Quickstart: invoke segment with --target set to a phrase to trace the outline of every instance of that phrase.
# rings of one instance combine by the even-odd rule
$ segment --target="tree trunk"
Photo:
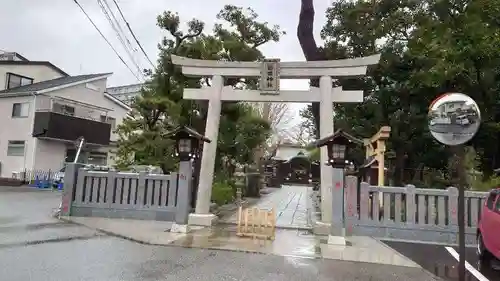
[[[324,54],[317,46],[314,36],[314,19],[315,13],[314,9],[313,0],[301,0],[301,8],[299,17],[299,21],[297,29],[297,36],[302,50],[307,61],[327,60]],[[319,138],[320,107],[318,102],[314,102],[312,105],[312,112],[316,129],[317,135],[316,137]],[[315,87],[319,87],[319,79],[310,79],[310,85]]]

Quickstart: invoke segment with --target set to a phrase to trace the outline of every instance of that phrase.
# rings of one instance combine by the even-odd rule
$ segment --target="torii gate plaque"
[[[378,64],[380,55],[351,59],[324,61],[294,62],[281,62],[277,60],[266,60],[262,62],[235,62],[191,59],[172,55],[172,64],[182,66],[182,73],[187,76],[202,77],[211,77],[212,83],[211,87],[195,89],[191,88],[184,89],[183,98],[195,100],[209,100],[206,124],[206,137],[213,141],[209,143],[204,143],[195,214],[190,214],[189,225],[211,226],[217,217],[209,212],[220,118],[222,101],[273,102],[284,102],[301,103],[320,102],[320,137],[325,137],[334,133],[333,110],[333,103],[363,102],[363,91],[343,91],[341,87],[332,88],[332,79],[336,78],[359,77],[365,76],[368,66]],[[330,167],[321,165],[321,189],[322,199],[321,206],[323,222],[330,222],[332,178]],[[312,87],[307,91],[279,91],[279,79],[308,79],[320,77],[320,88]],[[239,90],[223,84],[223,77],[261,77],[260,90]],[[326,148],[321,150],[321,162],[324,163],[328,159]]]

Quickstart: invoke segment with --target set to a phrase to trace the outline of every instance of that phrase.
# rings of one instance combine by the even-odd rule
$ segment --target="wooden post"
[[[377,186],[385,186],[385,161],[386,141],[390,136],[391,128],[388,126],[382,126],[378,132],[368,139],[364,139],[365,150],[365,154],[367,159],[370,157],[374,157],[377,162],[378,173],[378,177]]]
[[[274,208],[269,211],[269,210],[254,208],[246,208],[244,209],[240,206],[238,210],[237,236],[244,237],[252,237],[252,239],[256,239],[275,240],[276,217]]]
[[[390,137],[391,127],[387,126],[382,126],[379,131],[370,138],[364,140],[364,142],[366,153],[366,158],[373,157],[377,162],[377,186],[385,186],[385,158],[386,144],[386,140]],[[379,192],[379,203],[381,207],[383,204],[383,192]]]

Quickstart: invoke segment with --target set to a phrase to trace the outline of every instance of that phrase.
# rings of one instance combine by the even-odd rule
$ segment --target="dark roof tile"
[[[66,76],[70,76],[68,74],[58,67],[51,63],[47,61],[38,61],[20,60],[0,60],[0,65],[44,65],[53,69],[58,72],[62,75]]]
[[[91,74],[74,76],[70,76],[58,78],[50,80],[43,81],[19,87],[4,90],[0,91],[0,94],[21,93],[34,92],[52,88],[72,83],[74,83],[102,76],[110,74],[111,73],[100,73],[98,74]]]

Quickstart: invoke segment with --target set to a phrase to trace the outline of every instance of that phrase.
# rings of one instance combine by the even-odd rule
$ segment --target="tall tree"
[[[362,86],[365,90],[365,103],[353,105],[336,105],[336,126],[345,128],[357,135],[366,137],[372,134],[382,125],[390,125],[392,129],[389,147],[395,154],[395,177],[396,184],[411,180],[425,167],[446,170],[449,153],[431,138],[427,128],[427,108],[433,98],[446,91],[460,91],[470,94],[478,103],[483,113],[483,123],[479,133],[472,143],[480,156],[481,168],[487,178],[497,168],[500,149],[498,142],[500,114],[498,114],[499,73],[500,52],[497,47],[500,39],[497,35],[499,26],[495,16],[500,7],[499,1],[488,1],[428,0],[424,1],[408,0],[377,0],[373,1],[336,1],[327,12],[327,22],[322,31],[322,37],[326,42],[322,53],[329,59],[364,56],[379,52],[383,54],[379,66],[370,70],[369,78],[361,80],[344,80],[339,82],[346,88]],[[308,15],[310,21],[312,1],[304,0],[308,8],[301,15]],[[314,108],[301,112],[304,117],[314,117]],[[310,35],[309,45],[302,44],[303,48],[313,49]]]
[[[450,91],[463,92],[475,99],[481,110],[482,123],[478,135],[473,139],[472,143],[479,156],[480,167],[486,180],[500,164],[500,122],[499,105],[498,101],[500,90],[500,51],[498,47],[500,43],[498,15],[500,8],[500,1],[449,0],[445,1],[428,0],[426,13],[418,17],[418,27],[414,33],[419,39],[413,41],[410,47],[421,63],[415,70],[413,84],[423,85]]]
[[[301,7],[299,16],[299,20],[297,28],[297,36],[304,55],[307,61],[327,60],[323,49],[317,46],[314,36],[314,23],[315,13],[313,0],[301,0]],[[311,114],[313,118],[313,122],[316,129],[314,133],[317,133],[316,137],[319,137],[319,124],[320,120],[319,113],[320,109],[318,101],[311,104]],[[319,79],[310,79],[310,86],[319,87]]]
[[[359,137],[369,137],[385,124],[391,126],[392,130],[389,146],[395,153],[395,171],[394,176],[396,184],[401,184],[404,178],[413,178],[415,172],[422,168],[418,164],[425,161],[434,167],[440,167],[441,162],[438,157],[432,157],[432,161],[424,159],[431,154],[419,153],[434,148],[438,151],[431,155],[440,155],[439,150],[428,133],[426,123],[427,105],[437,93],[435,89],[422,87],[416,88],[410,86],[408,82],[412,75],[412,65],[416,60],[407,52],[408,41],[413,39],[411,30],[415,27],[415,20],[422,8],[420,1],[395,1],[384,0],[380,1],[335,1],[327,11],[327,22],[321,32],[322,38],[326,41],[323,53],[328,59],[358,57],[381,53],[382,57],[380,64],[369,70],[369,77],[362,79],[344,79],[339,82],[345,89],[360,88],[365,89],[365,101],[361,104],[335,104],[336,126],[345,129]],[[306,111],[301,114],[307,116],[313,115]]]
[[[174,162],[170,159],[172,143],[161,136],[177,124],[189,124],[204,133],[207,107],[207,102],[182,100],[182,89],[186,87],[193,88],[210,86],[209,78],[197,79],[184,77],[172,63],[170,58],[172,54],[198,59],[215,60],[254,61],[264,58],[258,47],[270,41],[278,41],[282,33],[277,26],[269,27],[267,23],[259,22],[255,11],[230,5],[226,5],[216,17],[225,24],[216,24],[211,33],[204,33],[204,23],[195,19],[187,22],[187,31],[182,31],[180,18],[177,14],[167,11],[158,16],[157,21],[158,26],[169,34],[159,45],[160,54],[157,69],[148,73],[150,78],[141,95],[133,102],[131,115],[116,129],[120,136],[118,153],[120,165],[125,166],[135,163],[154,164],[158,165],[165,171],[171,170]],[[229,157],[238,161],[247,161],[250,157],[252,149],[267,139],[269,130],[269,124],[254,114],[247,105],[239,103],[224,103],[222,109],[221,128],[218,146],[219,151],[217,160],[222,165],[215,165],[219,168],[224,166],[220,162]],[[251,79],[226,79],[225,85],[250,87],[256,82]],[[130,157],[131,152],[136,154],[135,160]]]

